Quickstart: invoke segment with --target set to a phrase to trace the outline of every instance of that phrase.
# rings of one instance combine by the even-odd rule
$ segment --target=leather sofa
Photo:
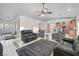
[[[64,44],[62,44],[59,42],[60,45],[55,48],[54,47],[54,51],[53,55],[56,56],[79,56],[79,34],[76,39],[75,37],[75,41],[74,39],[73,44],[71,44],[72,42],[71,41],[69,42],[70,41],[66,42],[66,41],[62,43]]]
[[[75,40],[73,46],[72,46],[73,45],[67,42],[64,42],[64,44],[62,44],[62,45],[58,46],[56,48],[54,48],[54,53],[53,54],[54,56],[79,56],[79,46],[78,45],[79,45],[79,43],[77,43],[77,40],[76,41]],[[73,47],[73,46],[75,46]]]
[[[36,39],[37,39],[37,34],[33,33],[32,30],[25,30],[21,31],[21,40],[25,43],[32,41]]]
[[[56,47],[54,50],[54,51],[53,55],[56,56],[79,56],[79,51],[78,50],[76,51],[68,49],[66,49],[62,47]]]
[[[0,56],[3,56],[3,47],[1,43],[0,44]]]

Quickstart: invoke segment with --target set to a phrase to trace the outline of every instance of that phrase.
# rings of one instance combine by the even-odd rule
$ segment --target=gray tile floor
[[[6,56],[18,56],[16,52],[16,49],[21,47],[32,43],[37,41],[41,39],[46,39],[44,38],[38,38],[38,39],[25,44],[22,42],[20,38],[15,38],[17,39],[4,40],[1,41],[1,42],[3,46],[3,55]],[[50,40],[51,40],[51,39],[50,38]]]
[[[6,40],[2,40],[1,43],[2,43],[4,47],[3,48],[3,55],[6,56],[18,56],[16,52],[16,49],[23,46],[30,44],[37,41],[37,40],[44,39],[46,38],[39,38],[36,40],[30,42],[26,44],[24,44],[23,41],[22,43],[20,38],[15,38],[17,39]],[[64,47],[71,49],[73,49],[67,45],[70,45],[67,43],[63,43],[67,46]],[[55,42],[57,41],[55,41],[50,38],[48,39]],[[79,45],[78,44],[78,46],[79,46]]]
[[[39,37],[38,39],[25,44],[22,42],[18,42],[18,40],[21,41],[20,38],[15,38],[17,39],[4,40],[1,41],[1,42],[3,46],[3,55],[6,56],[18,56],[16,52],[16,49],[23,46],[30,44],[37,41],[37,40],[41,40],[40,39]]]

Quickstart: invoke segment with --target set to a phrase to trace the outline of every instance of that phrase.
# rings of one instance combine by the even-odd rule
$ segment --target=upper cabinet
[[[76,20],[74,19],[75,20],[68,21],[67,25],[67,29],[76,29]]]
[[[69,35],[68,36],[73,38],[76,37],[76,19],[71,19],[73,20],[61,21],[63,22],[57,22],[56,25],[57,26],[58,26],[62,29],[64,30],[65,34]],[[60,24],[57,25],[57,23],[58,23]]]

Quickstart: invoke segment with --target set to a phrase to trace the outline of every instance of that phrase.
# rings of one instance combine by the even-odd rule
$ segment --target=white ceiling
[[[14,17],[18,15],[22,15],[34,18],[35,19],[36,19],[38,14],[37,15],[36,11],[40,11],[42,8],[42,4],[40,3],[0,3],[0,19],[8,19],[6,18],[11,19]],[[79,13],[79,4],[77,3],[68,3],[70,4],[66,3],[47,3],[46,2],[45,7],[49,9],[49,11],[50,11],[54,12],[50,15],[45,16],[47,17],[40,17],[38,18],[44,21],[47,21],[58,18],[62,18],[66,17],[64,18],[69,17],[74,17],[78,15]],[[70,11],[69,12],[67,11],[68,7]]]

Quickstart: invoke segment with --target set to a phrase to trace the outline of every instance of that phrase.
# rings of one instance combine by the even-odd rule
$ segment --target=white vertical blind
[[[14,23],[14,20],[0,20],[0,36],[2,34],[3,36],[3,33],[15,33],[16,29],[16,25],[19,25],[15,23],[19,23],[15,21]],[[18,28],[18,27],[17,26],[17,28]]]

